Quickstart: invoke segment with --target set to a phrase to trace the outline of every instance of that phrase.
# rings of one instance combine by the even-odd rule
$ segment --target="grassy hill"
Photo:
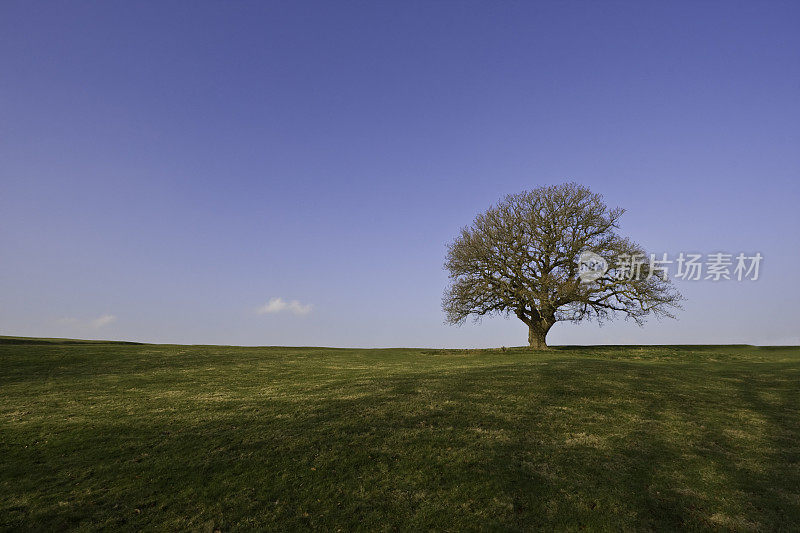
[[[19,343],[7,339],[0,343],[0,528],[221,529],[281,528],[368,529],[675,529],[787,530],[800,525],[800,348],[759,348],[744,346],[562,347],[540,354],[521,349],[475,351],[398,349],[261,348],[61,342]]]
[[[60,345],[69,344],[112,344],[135,345],[140,345],[144,343],[128,341],[93,340],[58,338],[44,338],[28,337],[6,336],[0,336],[0,344],[25,345],[51,345],[56,344]]]

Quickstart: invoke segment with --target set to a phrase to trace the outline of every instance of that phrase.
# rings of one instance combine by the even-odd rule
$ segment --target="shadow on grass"
[[[200,383],[196,373],[165,388],[163,379],[132,378],[124,394],[108,392],[105,415],[50,427],[32,425],[2,436],[4,527],[206,528],[281,528],[526,529],[791,529],[798,521],[798,369],[789,363],[676,365],[656,360],[646,364],[600,357],[573,357],[569,346],[568,357],[484,360],[469,366],[442,365],[399,374],[331,374],[293,369],[291,394],[260,393],[267,380],[248,373]],[[158,396],[171,387],[176,396]]]

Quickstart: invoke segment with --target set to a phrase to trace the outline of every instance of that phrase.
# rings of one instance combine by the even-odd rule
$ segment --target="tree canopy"
[[[470,315],[477,320],[489,314],[514,315],[528,326],[530,347],[547,348],[546,335],[555,322],[593,319],[601,322],[621,315],[641,325],[647,316],[670,317],[682,298],[672,285],[666,273],[642,247],[617,233],[624,209],[607,207],[602,196],[574,183],[543,187],[508,196],[498,204],[476,217],[471,226],[464,227],[448,248],[445,265],[451,280],[443,298],[443,307],[449,323],[462,324]],[[594,259],[599,264],[587,265],[587,258]]]

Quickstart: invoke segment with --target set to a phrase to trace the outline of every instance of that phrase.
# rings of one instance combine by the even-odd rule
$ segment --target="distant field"
[[[800,348],[758,348],[743,346],[565,347],[538,354],[524,351],[364,350],[315,348],[265,348],[48,342],[19,344],[7,339],[0,343],[0,529],[165,529],[222,530],[264,528],[500,530],[545,529],[669,529],[796,530],[800,521]]]

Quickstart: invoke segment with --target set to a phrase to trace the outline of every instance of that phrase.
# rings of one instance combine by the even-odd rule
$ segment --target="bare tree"
[[[673,288],[664,268],[638,245],[616,233],[623,208],[609,209],[600,195],[574,183],[545,187],[507,196],[502,202],[476,217],[472,225],[462,229],[459,236],[449,245],[445,267],[449,271],[451,282],[442,300],[448,323],[461,324],[471,315],[477,320],[488,314],[515,315],[529,327],[528,341],[531,348],[546,349],[546,335],[555,322],[594,319],[600,322],[621,314],[641,325],[647,315],[672,317],[671,309],[678,308],[681,295]],[[598,258],[600,264],[587,270],[586,257]]]

